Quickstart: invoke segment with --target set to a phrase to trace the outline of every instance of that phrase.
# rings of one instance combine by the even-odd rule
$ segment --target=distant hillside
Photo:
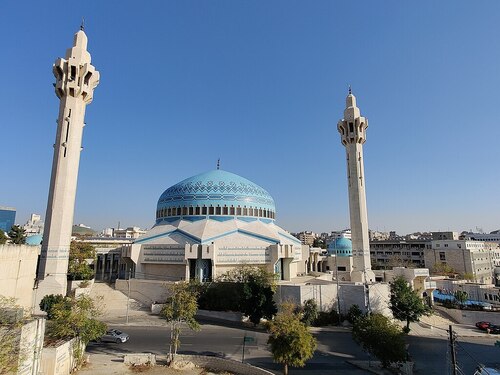
[[[92,236],[96,235],[97,232],[90,228],[77,225],[73,225],[72,230],[72,235],[75,236]]]

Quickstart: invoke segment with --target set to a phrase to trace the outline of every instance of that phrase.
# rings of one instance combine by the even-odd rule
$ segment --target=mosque
[[[170,280],[195,279],[202,281],[211,280],[239,265],[264,266],[268,271],[276,273],[281,280],[289,280],[304,272],[306,264],[303,260],[303,252],[309,248],[275,223],[276,211],[274,200],[266,190],[254,183],[240,176],[218,168],[186,179],[170,187],[162,193],[158,201],[155,226],[132,244],[130,256],[135,264],[135,277],[147,279],[165,278]]]

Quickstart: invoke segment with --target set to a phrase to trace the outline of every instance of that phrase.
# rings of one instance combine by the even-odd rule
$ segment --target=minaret
[[[82,28],[75,34],[73,47],[68,49],[65,58],[58,58],[53,67],[53,73],[56,79],[55,92],[60,101],[59,111],[50,185],[45,221],[45,225],[38,274],[39,286],[36,295],[35,308],[44,295],[51,294],[61,294],[66,295],[68,259],[73,221],[79,164],[86,105],[92,102],[94,89],[99,84],[99,73],[91,63],[91,57],[87,49],[87,37]]]
[[[367,214],[365,186],[363,154],[363,145],[366,140],[366,130],[368,126],[368,122],[366,118],[361,116],[359,108],[356,105],[356,99],[349,86],[349,91],[346,101],[346,108],[344,111],[344,118],[338,122],[338,130],[341,136],[341,142],[346,148],[349,200],[351,235],[353,259],[353,269],[351,273],[351,281],[360,282],[375,282],[375,277],[371,269],[369,242],[369,234]]]

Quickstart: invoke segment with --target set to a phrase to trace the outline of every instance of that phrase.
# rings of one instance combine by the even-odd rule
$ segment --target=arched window
[[[195,215],[200,215],[200,207],[198,206],[196,206],[195,211]]]
[[[214,215],[214,208],[215,207],[211,206],[209,208],[209,215]]]
[[[241,215],[241,207],[238,205],[236,209],[236,215]]]
[[[222,214],[224,215],[228,215],[228,208],[226,205],[223,207],[223,211]]]
[[[202,208],[202,215],[207,215],[207,208],[208,207],[204,206]]]
[[[218,205],[216,208],[216,215],[221,215],[221,207]]]
[[[262,209],[259,208],[258,215],[260,217],[262,217]]]
[[[189,213],[187,214],[192,215],[194,214],[194,209],[191,205],[189,208]]]
[[[248,211],[246,207],[247,206],[244,206],[243,211],[243,216],[248,216]]]
[[[182,209],[182,215],[187,215],[188,210],[187,207],[184,206]]]
[[[235,215],[235,207],[232,205],[231,204],[230,211],[230,215]]]

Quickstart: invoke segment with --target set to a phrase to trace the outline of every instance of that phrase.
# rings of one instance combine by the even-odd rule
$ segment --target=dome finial
[[[82,20],[80,28],[81,31],[84,31],[84,23],[85,21],[83,16],[82,19]]]
[[[217,170],[221,169],[220,168],[220,158],[218,158],[217,165]]]
[[[352,91],[350,83],[348,86],[348,95],[352,95]]]

